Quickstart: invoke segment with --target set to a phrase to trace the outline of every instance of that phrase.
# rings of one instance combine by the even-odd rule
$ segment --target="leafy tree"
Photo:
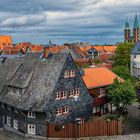
[[[121,65],[123,66],[117,66],[113,68],[113,72],[122,78],[126,80],[129,79],[131,79],[132,78],[130,74],[130,71],[128,67]]]
[[[122,43],[119,45],[118,46],[116,50],[115,54],[112,58],[114,65],[114,66],[118,66],[123,65],[129,67],[130,67],[130,57],[131,51],[134,46],[134,44],[132,43]]]
[[[136,95],[135,86],[132,84],[131,84],[130,80],[125,80],[127,81],[122,82],[116,79],[115,78],[113,85],[112,84],[109,88],[109,92],[108,97],[110,103],[117,108],[117,110],[120,116],[123,115],[124,112],[127,106],[132,104],[135,100],[136,99]]]

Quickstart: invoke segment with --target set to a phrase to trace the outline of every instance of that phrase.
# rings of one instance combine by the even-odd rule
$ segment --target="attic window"
[[[64,74],[64,78],[75,77],[75,70],[66,70]]]
[[[9,86],[8,88],[8,92],[13,94],[20,95],[23,93],[23,89]]]

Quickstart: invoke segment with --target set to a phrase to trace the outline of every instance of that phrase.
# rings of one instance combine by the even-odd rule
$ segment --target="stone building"
[[[73,60],[70,54],[66,53],[62,53],[50,54],[47,58],[43,59],[39,53],[35,53],[31,54],[29,53],[22,57],[10,59],[4,59],[0,61],[0,127],[5,129],[16,133],[28,135],[43,136],[47,136],[47,123],[58,124],[63,124],[71,122],[75,122],[78,120],[83,122],[83,120],[86,121],[92,116],[93,108],[93,100],[89,93]]]

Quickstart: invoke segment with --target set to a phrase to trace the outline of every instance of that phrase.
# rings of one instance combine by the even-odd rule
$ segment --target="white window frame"
[[[73,90],[69,90],[69,97],[73,97],[75,93],[75,91]]]
[[[65,114],[69,113],[69,109],[67,105],[66,107],[63,107],[62,110],[63,114]]]
[[[56,92],[56,95],[55,100],[60,100],[61,98],[61,93],[60,92]]]
[[[62,99],[66,99],[67,95],[67,92],[66,91],[62,91],[61,93],[61,97]]]
[[[14,129],[18,130],[18,120],[13,120],[13,125]]]
[[[70,75],[69,73],[70,77],[75,77],[75,70],[70,70]]]
[[[28,124],[28,134],[30,134],[35,135],[36,133],[36,126],[32,124]]]
[[[7,125],[10,126],[11,126],[11,117],[8,117],[7,115]]]
[[[28,118],[35,118],[35,112],[33,112],[29,111],[28,114]]]
[[[75,95],[79,96],[80,92],[80,90],[81,89],[77,88],[75,90]]]
[[[65,70],[64,74],[64,78],[69,78],[70,74],[69,76],[69,70]]]
[[[62,115],[62,108],[57,108],[56,110],[56,114],[57,116]]]

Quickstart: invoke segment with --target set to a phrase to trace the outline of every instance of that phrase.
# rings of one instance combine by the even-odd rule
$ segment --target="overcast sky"
[[[134,17],[137,12],[139,20],[140,18],[140,0],[0,0],[0,30],[1,34],[8,34],[12,35],[14,42],[29,41],[33,43],[47,44],[50,39],[54,43],[58,44],[62,44],[66,42],[89,42],[93,44],[102,44],[106,43],[110,44],[118,42],[123,40],[123,33],[124,23],[127,17],[129,18],[132,27],[133,25]]]

